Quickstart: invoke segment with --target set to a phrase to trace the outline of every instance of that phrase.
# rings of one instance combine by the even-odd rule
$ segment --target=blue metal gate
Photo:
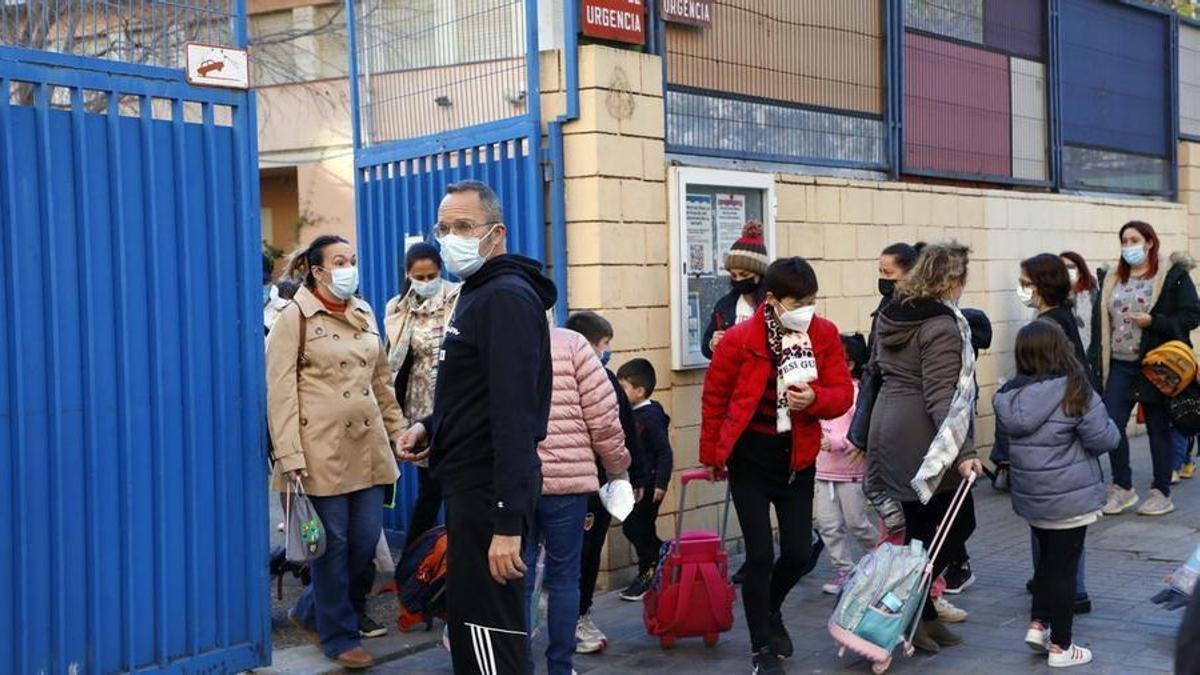
[[[479,179],[494,187],[502,200],[509,233],[509,250],[546,261],[536,0],[476,0],[470,3],[429,3],[424,9],[400,8],[380,0],[345,0],[351,56],[350,73],[355,153],[358,249],[364,296],[380,311],[400,287],[406,237],[428,237],[446,186],[461,179]],[[385,527],[399,533],[406,531],[416,488],[416,471],[406,470],[400,481],[396,509],[385,514]]]
[[[269,656],[265,469],[261,451],[263,390],[254,98],[245,92],[195,88],[186,84],[174,43],[129,63],[43,49],[0,47],[0,300],[9,315],[0,334],[0,594],[0,673],[91,673],[154,670],[233,672],[267,663]],[[235,44],[244,44],[243,11],[229,10],[210,22]],[[180,25],[183,5],[175,5],[172,27]]]

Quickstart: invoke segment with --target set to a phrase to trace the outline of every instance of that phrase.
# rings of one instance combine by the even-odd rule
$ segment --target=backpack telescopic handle
[[[684,511],[685,499],[688,483],[697,480],[712,481],[707,469],[701,468],[685,471],[680,474],[681,487],[678,507],[675,520],[675,534],[674,538],[675,546],[678,547],[682,533],[682,520]],[[719,533],[720,541],[724,542],[726,537],[731,498],[731,491],[727,484],[727,488],[723,508],[722,522]]]

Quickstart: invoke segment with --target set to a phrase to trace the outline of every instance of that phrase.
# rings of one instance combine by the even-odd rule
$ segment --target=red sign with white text
[[[641,45],[645,44],[646,36],[645,25],[646,21],[644,0],[582,0],[582,33],[587,36],[601,39]]]

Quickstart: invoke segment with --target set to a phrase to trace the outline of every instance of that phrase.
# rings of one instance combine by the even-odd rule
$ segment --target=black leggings
[[[906,520],[905,541],[919,540],[928,547],[949,508],[954,496],[953,490],[934,495],[928,504],[923,505],[916,501],[902,503]],[[933,561],[933,578],[935,579],[943,573],[951,561],[965,552],[965,543],[973,532],[976,526],[972,494],[968,493],[958,515],[949,531],[946,541]],[[937,619],[937,612],[930,595],[922,609],[922,621],[929,621]]]
[[[612,516],[604,507],[597,494],[593,494],[589,497],[587,511],[593,518],[591,528],[584,533],[583,547],[581,555],[580,598],[579,616],[587,614],[592,605],[595,588],[600,567],[602,550],[611,524]]]
[[[776,475],[769,475],[756,465],[742,462],[730,469],[730,487],[746,549],[745,576],[742,588],[744,608],[753,650],[757,651],[769,643],[769,614],[779,611],[787,595],[800,579],[811,556],[812,536],[812,507],[815,469],[811,469],[794,474],[790,483],[782,481]],[[780,556],[775,560],[770,510],[774,506],[779,526]]]
[[[1071,646],[1074,611],[1076,569],[1084,548],[1087,526],[1064,530],[1050,530],[1031,527],[1032,532],[1038,543],[1038,558],[1035,565],[1031,619],[1051,627],[1051,640],[1055,645],[1067,649]]]

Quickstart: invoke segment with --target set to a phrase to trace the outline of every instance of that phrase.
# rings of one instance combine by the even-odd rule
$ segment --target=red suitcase
[[[733,606],[735,591],[729,580],[728,560],[723,545],[729,510],[729,495],[727,491],[720,534],[705,530],[682,531],[682,515],[687,485],[694,480],[709,480],[707,470],[699,469],[681,473],[680,505],[676,515],[675,537],[664,546],[651,588],[645,595],[643,618],[648,633],[659,638],[662,649],[672,648],[678,638],[703,637],[706,647],[716,646],[720,633],[729,631],[733,623]]]

